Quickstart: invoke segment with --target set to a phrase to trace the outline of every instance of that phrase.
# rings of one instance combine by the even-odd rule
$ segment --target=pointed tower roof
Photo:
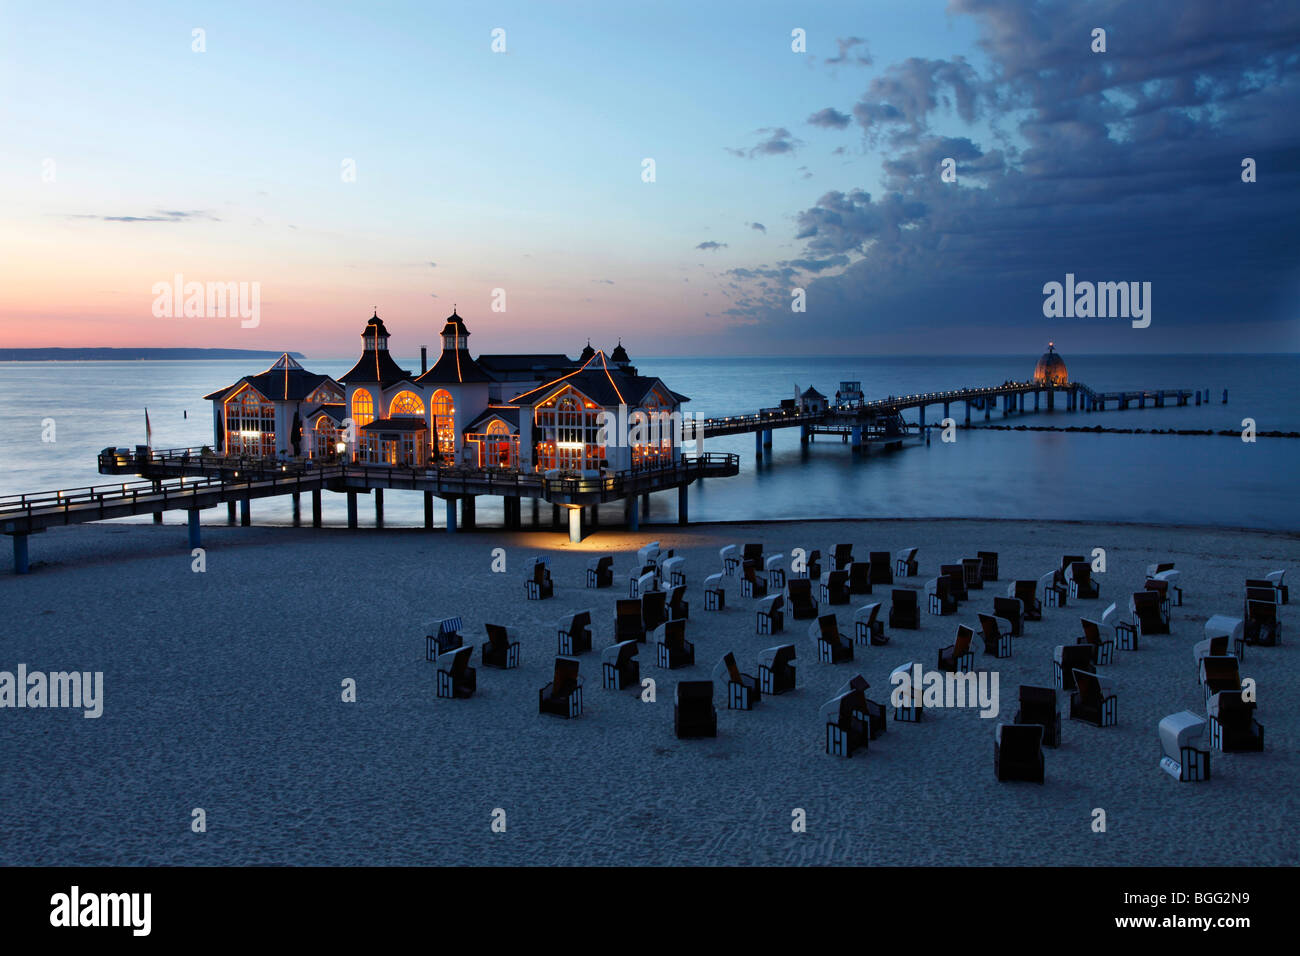
[[[389,354],[388,343],[389,334],[382,320],[377,316],[377,309],[361,333],[363,341],[363,352],[356,365],[338,380],[344,383],[377,383],[385,387],[403,379],[411,379],[412,373],[399,367]]]
[[[447,319],[441,332],[443,349],[436,363],[416,380],[419,385],[463,384],[492,382],[497,380],[470,357],[467,340],[470,332],[454,306],[452,314]]]

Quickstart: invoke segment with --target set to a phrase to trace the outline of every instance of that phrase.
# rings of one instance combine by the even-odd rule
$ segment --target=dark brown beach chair
[[[642,610],[643,627],[646,632],[652,631],[668,619],[667,604],[666,605],[667,594],[663,591],[654,591],[641,594],[640,602]]]
[[[503,669],[511,669],[519,666],[520,644],[515,629],[493,624],[485,624],[488,641],[482,645],[481,652],[483,665]]]
[[[582,610],[560,620],[557,627],[559,654],[571,656],[590,651],[592,647],[591,615],[589,610]]]
[[[640,675],[638,653],[638,642],[634,640],[626,640],[609,646],[602,651],[602,683],[604,688],[619,690],[629,688],[639,689]]]
[[[615,642],[631,640],[639,642],[645,642],[645,628],[642,616],[642,602],[637,599],[619,599],[616,605]]]
[[[1115,644],[1113,639],[1103,638],[1100,623],[1091,619],[1081,618],[1082,636],[1076,640],[1076,644],[1092,647],[1092,663],[1104,666],[1112,663]]]
[[[1095,666],[1092,662],[1093,658],[1093,649],[1087,645],[1076,644],[1056,646],[1054,652],[1053,670],[1054,674],[1054,686],[1061,690],[1075,690],[1075,674],[1079,671],[1095,672]]]
[[[686,620],[668,620],[657,627],[655,632],[657,639],[657,666],[666,669],[673,669],[693,665],[695,661],[694,644],[685,638]]]
[[[983,588],[982,566],[983,562],[978,558],[968,558],[961,561],[963,572],[964,583],[967,590],[979,590]]]
[[[677,585],[671,587],[667,594],[667,611],[670,619],[687,619],[689,615],[689,602],[685,601],[686,585]]]
[[[869,575],[871,584],[893,584],[893,572],[890,552],[885,551],[869,552]]]
[[[848,570],[847,587],[850,594],[872,594],[872,565],[868,562],[855,561],[850,563]]]
[[[743,546],[742,555],[742,560],[753,562],[756,567],[762,567],[764,563],[763,548],[761,543],[750,543]]]
[[[959,602],[967,601],[969,597],[965,580],[965,572],[962,564],[947,564],[940,567],[940,575],[949,578],[949,590],[950,596]]]
[[[977,557],[980,559],[982,567],[982,577],[985,582],[994,582],[998,580],[999,573],[998,556],[998,552],[977,551]]]
[[[894,572],[896,577],[906,577],[915,576],[920,571],[916,556],[918,548],[912,547],[896,553],[894,560]]]
[[[827,614],[820,617],[809,627],[815,637],[819,662],[835,664],[853,660],[853,642],[839,632],[835,614]]]
[[[782,595],[778,594],[763,598],[759,603],[756,613],[756,631],[760,634],[775,634],[783,630],[784,622],[784,599]]]
[[[834,605],[848,604],[850,600],[849,570],[844,570],[827,571],[822,580],[820,588],[821,598],[821,604]]]
[[[1043,727],[1037,724],[1011,724],[999,723],[995,732],[994,759],[995,778],[999,781],[1023,781],[1043,783],[1045,762],[1042,747]]]
[[[1076,670],[1074,674],[1076,689],[1070,700],[1069,716],[1101,727],[1115,726],[1117,722],[1117,697],[1106,686],[1102,678],[1090,671]]]
[[[796,686],[796,648],[794,644],[784,644],[765,649],[759,653],[759,680],[761,691],[767,694],[778,694],[794,690]]]
[[[927,582],[926,587],[928,610],[930,614],[941,616],[956,613],[958,609],[958,602],[951,592],[951,575],[941,575]]]
[[[1210,656],[1201,659],[1199,666],[1201,682],[1204,686],[1204,692],[1207,708],[1210,698],[1219,693],[1235,693],[1240,695],[1242,691],[1242,682],[1240,678],[1237,657],[1230,655]],[[1251,701],[1248,706],[1255,707],[1255,702]]]
[[[1015,724],[1040,724],[1043,728],[1043,745],[1054,748],[1060,746],[1061,736],[1061,718],[1057,704],[1057,695],[1055,689],[1030,685],[1021,685],[1019,689],[1019,709],[1014,717]]]
[[[1009,658],[1012,654],[1012,637],[1009,631],[1002,631],[997,618],[989,614],[979,613],[978,617],[984,646],[984,653],[991,654],[997,658]]]
[[[1008,622],[1010,629],[1010,634],[1014,637],[1021,636],[1023,632],[1023,603],[1017,598],[1001,596],[994,596],[993,611],[995,616]]]
[[[740,671],[733,653],[728,651],[714,669],[714,678],[724,680],[727,687],[728,709],[737,710],[751,710],[755,703],[761,700],[760,682],[758,678]]]
[[[1278,606],[1273,600],[1251,599],[1249,590],[1244,611],[1245,626],[1244,631],[1245,643],[1262,646],[1274,646],[1281,643],[1281,623],[1278,617]]]
[[[589,560],[587,565],[586,578],[586,588],[604,588],[613,586],[613,555],[604,555]]]
[[[889,628],[919,629],[919,610],[916,591],[908,589],[893,589],[891,593],[891,606],[889,616]]]
[[[1210,723],[1211,747],[1222,752],[1258,752],[1264,750],[1264,727],[1254,718],[1255,710],[1252,704],[1242,700],[1241,693],[1237,692],[1221,692],[1211,698],[1207,706]]]
[[[853,561],[852,548],[852,544],[836,544],[833,549],[831,570],[846,570],[849,564]]]
[[[1024,621],[1042,621],[1042,606],[1038,595],[1037,580],[1018,580],[1013,581],[1010,596],[1020,600],[1024,609]]]
[[[1081,561],[1070,564],[1066,571],[1066,576],[1070,597],[1080,599],[1094,599],[1099,597],[1099,587],[1091,577],[1091,564]]]
[[[437,663],[436,694],[438,698],[449,699],[467,699],[473,696],[476,689],[476,670],[469,665],[473,649],[472,645],[464,645],[438,656]]]
[[[758,573],[758,565],[753,561],[746,559],[742,564],[742,572],[741,591],[743,597],[758,598],[766,596],[768,591],[768,584],[766,576]]]
[[[810,579],[802,578],[789,580],[787,586],[787,597],[792,617],[798,620],[816,618],[818,611],[818,607],[812,596],[812,583]]]
[[[960,625],[953,644],[939,650],[937,668],[941,671],[956,673],[970,671],[974,666],[974,653],[969,649],[974,636],[973,629],[966,625]]]
[[[553,597],[553,584],[549,569],[542,558],[534,561],[530,578],[526,582],[526,597],[530,600],[540,600]]]
[[[432,662],[440,655],[465,645],[463,639],[459,632],[463,624],[461,617],[452,617],[438,620],[430,629],[432,633],[426,634],[426,660]]]
[[[555,659],[553,680],[539,691],[539,714],[551,714],[566,718],[575,718],[581,716],[583,707],[582,688],[582,679],[579,675],[579,663],[576,659],[562,656]]]
[[[850,757],[856,750],[868,747],[870,738],[870,719],[867,713],[865,696],[861,690],[852,689],[839,694],[821,708],[820,715],[824,721],[826,733],[826,751],[828,755]]]
[[[675,735],[679,738],[717,737],[717,714],[713,704],[713,682],[710,680],[680,681],[676,686],[673,715]]]
[[[1130,611],[1135,622],[1140,636],[1146,636],[1152,634],[1170,634],[1169,619],[1164,608],[1165,602],[1160,593],[1155,590],[1148,589],[1138,592],[1134,592],[1130,599]]]

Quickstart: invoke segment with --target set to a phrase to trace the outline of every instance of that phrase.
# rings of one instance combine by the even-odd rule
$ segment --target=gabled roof
[[[324,382],[338,387],[339,383],[327,375],[307,371],[286,352],[270,367],[261,373],[243,377],[232,385],[203,396],[207,400],[224,401],[245,384],[250,385],[268,400],[277,401],[302,401]]]
[[[414,416],[373,420],[360,428],[362,432],[415,432],[428,430],[428,426],[424,419]]]
[[[826,398],[826,396],[813,387],[810,387],[801,393],[801,398]]]
[[[303,417],[305,420],[309,420],[323,413],[336,422],[341,424],[345,419],[347,414],[345,405],[341,403],[327,403],[311,407]]]
[[[532,407],[544,401],[558,389],[566,385],[571,385],[594,402],[605,407],[617,406],[621,404],[638,405],[653,388],[658,387],[678,402],[689,401],[687,397],[671,391],[658,378],[630,374],[607,362],[603,352],[597,351],[594,357],[579,369],[517,395],[509,404]]]
[[[490,354],[480,355],[477,360],[481,367],[491,372],[551,371],[561,369],[572,369],[578,364],[571,358],[564,354],[538,353],[534,354]]]
[[[464,432],[475,432],[482,431],[491,420],[498,418],[504,421],[517,432],[519,425],[519,408],[514,406],[490,406],[465,427]]]
[[[437,362],[426,372],[416,379],[416,383],[420,385],[483,383],[493,382],[498,380],[482,368],[470,356],[467,350],[457,349],[444,349]]]

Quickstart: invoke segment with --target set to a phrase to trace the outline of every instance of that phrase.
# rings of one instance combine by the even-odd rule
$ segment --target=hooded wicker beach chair
[[[824,573],[820,583],[821,604],[828,605],[837,605],[848,604],[850,601],[849,570],[832,570]]]
[[[1099,597],[1099,585],[1091,578],[1091,565],[1086,562],[1074,562],[1067,567],[1065,574],[1070,597],[1078,599],[1094,599]]]
[[[685,638],[686,620],[670,620],[659,625],[654,631],[657,653],[657,666],[666,669],[675,669],[692,665],[696,662],[694,644]]]
[[[982,560],[978,558],[967,558],[961,560],[964,582],[967,590],[983,590]]]
[[[971,671],[974,667],[974,653],[971,649],[974,633],[973,629],[966,625],[959,625],[953,645],[939,649],[937,666],[938,670],[953,673]]]
[[[861,691],[851,690],[839,694],[821,707],[819,712],[826,732],[826,751],[828,755],[850,757],[856,750],[868,748],[870,738],[869,717],[866,712],[865,697]]]
[[[869,739],[874,740],[887,731],[887,713],[884,705],[870,699],[865,696],[870,685],[861,673],[853,675],[837,692],[838,695],[854,691],[862,694],[862,704],[868,720]]]
[[[889,628],[894,629],[919,629],[919,610],[916,591],[908,589],[892,589],[891,594],[891,606],[889,616]]]
[[[723,573],[727,576],[735,576],[739,571],[742,561],[739,547],[735,545],[731,545],[721,548],[719,553],[723,564]]]
[[[1255,708],[1243,700],[1238,691],[1220,693],[1211,698],[1207,706],[1210,728],[1211,747],[1222,752],[1258,752],[1264,750],[1264,728],[1255,718]]]
[[[645,627],[642,614],[642,601],[635,599],[619,599],[616,604],[615,637],[616,642],[631,640],[638,642],[645,642]]]
[[[999,574],[998,557],[998,552],[978,551],[976,556],[982,561],[982,577],[985,582],[997,582]]]
[[[712,673],[713,679],[722,683],[727,689],[728,710],[751,710],[755,703],[761,700],[760,678],[740,672],[733,652],[728,652],[719,660]]]
[[[781,632],[784,626],[784,601],[782,595],[778,594],[764,598],[760,601],[756,612],[756,631],[760,634],[773,634]]]
[[[848,570],[847,587],[850,594],[859,595],[872,593],[872,565],[868,562],[855,561],[850,563]]]
[[[1068,591],[1065,585],[1062,573],[1054,570],[1043,575],[1038,581],[1038,593],[1042,608],[1061,607],[1066,605]]]
[[[1164,607],[1165,603],[1160,593],[1154,590],[1144,590],[1131,594],[1129,605],[1129,610],[1139,635],[1143,637],[1154,634],[1170,634],[1169,619]]]
[[[1031,685],[1021,685],[1019,689],[1019,707],[1014,719],[1015,724],[1037,724],[1043,727],[1042,745],[1049,747],[1059,747],[1061,740],[1061,718],[1058,706],[1056,689]]]
[[[504,669],[512,669],[519,666],[520,646],[517,631],[513,628],[492,624],[485,624],[488,641],[481,646],[482,666]]]
[[[1116,603],[1112,602],[1104,611],[1100,622],[1103,628],[1109,627],[1113,629],[1118,648],[1127,651],[1137,651],[1139,646],[1137,625],[1132,617],[1131,613],[1126,617],[1121,614]]]
[[[1278,604],[1271,600],[1251,599],[1248,591],[1248,597],[1245,603],[1244,633],[1245,643],[1263,646],[1274,646],[1281,643],[1282,626],[1278,616]]]
[[[896,577],[908,577],[917,575],[920,571],[916,557],[919,548],[911,547],[897,552],[894,557],[894,572]]]
[[[561,655],[572,656],[590,651],[592,647],[591,613],[588,608],[560,618],[557,624],[558,650]]]
[[[1169,570],[1156,573],[1150,577],[1154,580],[1164,581],[1167,587],[1167,593],[1173,605],[1182,607],[1184,594],[1181,584],[1181,572],[1174,570]]]
[[[1144,585],[1144,590],[1156,593],[1159,598],[1159,610],[1166,623],[1170,618],[1173,603],[1168,580],[1159,578],[1148,578]]]
[[[586,588],[604,588],[613,586],[613,555],[604,555],[588,559],[586,575]]]
[[[1219,693],[1242,693],[1242,681],[1239,673],[1237,657],[1229,655],[1222,656],[1206,656],[1199,661],[1199,679],[1203,687],[1207,708],[1210,698]],[[1255,702],[1250,702],[1251,707],[1255,707]]]
[[[951,577],[947,575],[941,575],[926,582],[926,591],[928,610],[930,614],[943,616],[956,613],[958,609],[958,602],[951,592]]]
[[[658,566],[661,559],[661,546],[659,541],[654,541],[648,543],[637,550],[636,554],[638,565],[647,566],[645,565]]]
[[[812,595],[812,582],[808,579],[791,579],[787,585],[787,602],[789,606],[791,615],[794,619],[801,620],[816,618],[818,612],[818,606]]]
[[[858,644],[865,646],[870,644],[883,645],[888,643],[888,639],[884,634],[883,622],[879,618],[882,605],[880,601],[858,608],[854,615],[855,639]]]
[[[426,639],[426,661],[436,661],[437,656],[463,646],[464,642],[459,632],[463,624],[462,619],[457,616],[442,619],[434,622],[427,628]]]
[[[575,718],[582,715],[583,705],[582,691],[583,681],[579,674],[579,661],[573,658],[560,656],[555,659],[553,680],[539,691],[539,714],[551,714],[566,718]]]
[[[969,599],[969,595],[966,584],[964,568],[959,564],[946,564],[940,566],[940,575],[948,579],[950,596],[960,603]]]
[[[1199,666],[1199,660],[1204,657],[1232,654],[1240,660],[1244,659],[1245,635],[1245,619],[1221,615],[1213,615],[1206,622],[1204,627],[1205,639],[1194,645],[1193,655]]]
[[[767,581],[765,577],[758,574],[756,562],[745,560],[742,565],[741,591],[742,597],[751,598],[761,598],[766,596],[768,592]]]
[[[685,619],[689,617],[689,602],[685,599],[686,591],[686,584],[672,586],[667,593],[666,606],[669,619]]]
[[[1110,689],[1107,681],[1091,671],[1076,669],[1074,673],[1076,688],[1070,699],[1069,714],[1071,718],[1087,722],[1099,727],[1115,726],[1117,722],[1117,697]]]
[[[762,693],[774,695],[794,690],[796,686],[796,648],[794,644],[782,644],[762,650],[759,655],[759,682]]]
[[[985,654],[991,654],[998,659],[1012,657],[1012,639],[1009,622],[1004,621],[989,614],[979,613],[978,618]]]
[[[634,640],[626,640],[607,647],[602,652],[602,683],[604,688],[617,690],[639,687],[640,677],[638,653],[639,643]]]
[[[1007,596],[1019,599],[1024,607],[1024,621],[1040,621],[1042,617],[1042,605],[1038,593],[1038,582],[1031,580],[1015,580],[1008,587]]]
[[[841,543],[835,545],[831,550],[832,557],[831,566],[831,570],[846,570],[848,566],[853,560],[852,545],[850,544]]]
[[[680,738],[717,737],[717,713],[713,703],[713,682],[709,680],[680,681],[676,686],[673,715],[675,735]]]
[[[1007,622],[1010,628],[1010,632],[1013,637],[1021,636],[1023,632],[1024,609],[1023,602],[1013,597],[995,596],[993,604],[993,614]]]
[[[869,552],[868,559],[870,584],[893,584],[893,570],[890,552],[885,551]]]
[[[1201,782],[1210,780],[1210,753],[1209,726],[1205,719],[1189,711],[1185,710],[1160,719],[1158,730],[1162,753],[1159,766],[1176,779],[1183,782]]]
[[[640,598],[643,626],[646,632],[651,632],[661,624],[668,619],[667,602],[667,594],[663,591],[644,592]]]
[[[720,611],[726,608],[726,596],[724,583],[725,577],[722,573],[706,576],[704,584],[705,602],[705,611]]]
[[[815,643],[819,662],[835,664],[847,662],[853,660],[853,643],[838,631],[838,625],[834,614],[825,614],[809,624],[809,636]]]
[[[742,553],[742,561],[752,562],[757,566],[762,566],[764,558],[763,548],[761,543],[748,543],[743,546]]]
[[[784,552],[765,556],[763,567],[769,591],[777,591],[783,589],[786,583],[785,558]]]
[[[1087,645],[1074,644],[1057,646],[1054,650],[1053,671],[1054,686],[1061,690],[1075,690],[1075,672],[1081,670],[1094,671],[1095,666],[1092,662],[1093,652],[1091,647]]]
[[[684,556],[674,556],[665,559],[661,564],[661,578],[666,580],[670,587],[682,586],[686,585],[686,565]]]
[[[436,697],[447,699],[467,699],[473,696],[476,689],[476,671],[470,664],[473,649],[473,645],[463,645],[455,649],[437,656]]]
[[[822,574],[821,561],[821,552],[817,549],[813,549],[806,552],[804,564],[804,570],[798,573],[795,577],[805,578],[811,580],[819,580]]]
[[[659,574],[656,565],[648,564],[633,568],[629,575],[629,587],[628,594],[629,598],[637,598],[645,594],[659,589]]]
[[[900,722],[922,722],[924,714],[922,692],[914,680],[919,663],[913,661],[909,661],[895,667],[890,673],[889,685],[891,702],[895,701],[894,694],[905,684],[910,687],[910,693],[903,695],[902,704],[894,707],[894,720]]]
[[[526,597],[530,600],[540,600],[553,597],[554,591],[550,571],[545,558],[535,558],[528,578],[526,582]]]
[[[1042,747],[1043,727],[1037,724],[1013,724],[999,723],[995,729],[994,752],[994,766],[996,779],[1001,782],[1020,781],[1043,783],[1045,762]]]
[[[1076,640],[1076,644],[1089,646],[1093,649],[1092,656],[1092,663],[1103,666],[1112,664],[1115,645],[1114,640],[1103,636],[1101,623],[1087,618],[1081,618],[1082,636]]]

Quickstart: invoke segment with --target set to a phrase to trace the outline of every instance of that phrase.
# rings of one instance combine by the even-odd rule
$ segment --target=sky
[[[313,357],[349,357],[375,307],[403,356],[432,345],[453,304],[469,326],[474,352],[609,350],[620,338],[633,355],[1038,353],[1049,338],[1068,353],[1300,352],[1300,5],[1265,0],[1246,6],[1201,0],[1078,3],[978,0],[829,3],[532,3],[505,4],[0,3],[0,345],[292,349]],[[1126,317],[1046,317],[1044,285],[1076,281],[1150,283],[1150,324],[1139,329]],[[156,314],[159,284],[169,288],[179,274],[185,283],[242,283],[256,316]],[[1242,181],[1245,159],[1254,160],[1255,182]]]

